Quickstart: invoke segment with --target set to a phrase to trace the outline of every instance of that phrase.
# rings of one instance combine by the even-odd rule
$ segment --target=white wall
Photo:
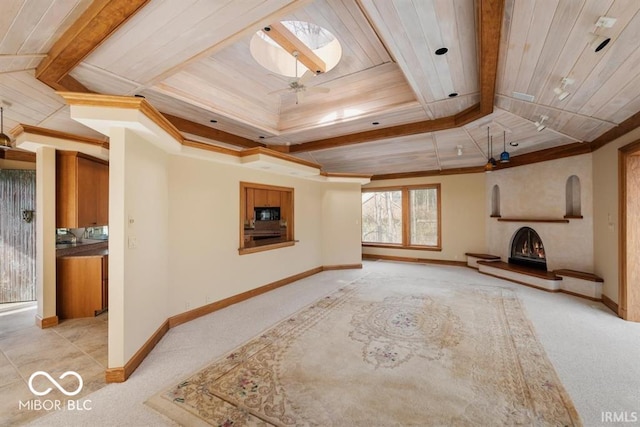
[[[109,367],[120,367],[124,365],[168,317],[169,285],[169,197],[168,154],[128,129],[113,129],[110,138],[110,197],[109,316]]]
[[[236,166],[177,156],[172,156],[169,163],[169,199],[171,287],[169,315],[173,315],[271,283],[323,265],[361,263],[359,232],[345,231],[346,225],[359,221],[360,185],[322,183]],[[243,255],[239,255],[240,199],[240,181],[294,188],[295,239],[300,241],[293,246]]]
[[[350,183],[326,184],[322,200],[323,216],[322,251],[323,265],[327,266],[360,264],[362,260],[361,251],[361,185]]]
[[[487,174],[486,187],[487,210],[484,215],[487,223],[487,244],[489,253],[500,256],[505,263],[509,256],[510,245],[515,232],[520,228],[525,226],[533,228],[540,235],[545,249],[548,270],[561,269],[566,268],[589,272],[594,272],[593,229],[592,154],[576,156],[496,171]],[[502,218],[541,218],[562,219],[566,212],[566,183],[568,178],[575,174],[580,180],[582,213],[583,219],[571,219],[569,223],[503,222],[489,216],[491,212],[491,199],[493,186],[498,185],[500,189],[501,214]]]
[[[639,128],[606,145],[593,153],[594,199],[594,251],[595,273],[604,279],[603,294],[615,302],[619,302],[618,298],[619,270],[619,257],[618,250],[619,234],[618,175],[619,171],[618,162],[618,149],[640,139],[640,128]]]
[[[369,254],[448,261],[466,261],[465,252],[486,252],[485,231],[486,224],[485,217],[487,209],[485,198],[485,173],[478,174],[450,175],[393,180],[386,180],[374,181],[364,187],[369,188],[441,183],[442,251],[434,251],[365,247],[361,248],[364,254]]]

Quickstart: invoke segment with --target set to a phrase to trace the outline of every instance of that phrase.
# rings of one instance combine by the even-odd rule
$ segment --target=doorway
[[[33,215],[35,211],[35,194],[36,190],[35,171],[31,170],[20,170],[2,169],[0,173],[0,260],[0,304],[32,301],[36,300],[35,271],[36,244],[35,235],[35,221]]]
[[[619,306],[618,315],[625,320],[640,322],[640,265],[637,261],[640,257],[640,196],[640,147],[640,140],[619,148],[619,186],[620,190],[619,201],[620,220],[619,237]]]

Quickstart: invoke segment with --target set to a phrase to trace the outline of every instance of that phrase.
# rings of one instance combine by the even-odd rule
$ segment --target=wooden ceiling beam
[[[480,111],[484,116],[493,112],[495,95],[501,32],[504,10],[504,0],[481,0],[478,4],[478,25],[477,36],[479,40],[480,80]]]
[[[590,153],[592,149],[588,143],[581,143],[577,142],[560,146],[532,152],[516,156],[512,156],[509,163],[498,163],[493,171],[541,162]],[[484,166],[475,166],[473,167],[452,168],[440,170],[418,171],[412,172],[383,174],[371,176],[371,180],[410,178],[445,175],[478,173],[485,172]]]
[[[215,140],[221,142],[226,143],[245,148],[265,147],[265,145],[258,142],[216,129],[179,117],[171,115],[166,113],[162,113],[167,120],[181,132],[196,135],[205,138]]]
[[[41,61],[36,70],[36,78],[56,90],[83,93],[92,93],[89,89],[68,74],[76,66],[138,11],[150,1],[148,0],[95,0],[88,8],[69,28],[54,45],[47,56]],[[174,116],[163,114],[178,130],[211,139],[245,148],[261,147],[265,145],[232,134],[214,129]]]
[[[12,149],[8,150],[0,150],[0,159],[27,162],[36,163],[36,154],[31,152],[26,151],[19,149]]]
[[[41,61],[36,70],[35,77],[56,90],[67,90],[60,81],[78,64],[114,32],[146,4],[150,0],[95,0],[86,10],[55,43],[45,58]]]
[[[590,144],[592,151],[594,151],[602,147],[610,142],[631,131],[639,127],[640,127],[640,112],[638,112],[631,116],[617,126],[609,130],[599,137],[593,140]]]
[[[297,55],[297,59],[310,70],[316,74],[326,72],[326,63],[320,58],[294,34],[285,26],[281,22],[277,22],[266,27],[263,32],[286,51],[293,56]],[[266,28],[269,28],[268,32]]]
[[[500,38],[504,9],[504,0],[480,0],[478,8],[478,26],[477,33],[480,69],[480,103],[473,106],[455,115],[441,118],[340,136],[331,138],[311,141],[289,147],[289,152],[302,152],[333,148],[345,145],[370,142],[378,140],[449,129],[462,126],[489,114],[493,113],[500,43]]]
[[[293,145],[289,146],[289,152],[293,153],[335,148],[343,146],[368,142],[396,137],[405,136],[455,128],[455,116],[451,116],[443,118],[412,123],[377,129],[347,135],[317,140],[301,144]]]

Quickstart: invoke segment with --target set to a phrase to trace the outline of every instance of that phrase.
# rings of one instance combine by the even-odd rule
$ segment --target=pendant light
[[[3,126],[3,108],[4,107],[0,106],[0,149],[8,149],[12,148],[12,142],[10,137],[4,133]]]
[[[503,150],[504,150],[500,155],[500,162],[503,163],[508,163],[510,160],[510,156],[508,152],[506,150],[506,131],[503,131]]]

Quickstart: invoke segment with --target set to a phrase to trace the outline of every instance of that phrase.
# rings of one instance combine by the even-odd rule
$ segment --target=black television
[[[280,221],[280,207],[254,207],[254,215],[255,221]]]

